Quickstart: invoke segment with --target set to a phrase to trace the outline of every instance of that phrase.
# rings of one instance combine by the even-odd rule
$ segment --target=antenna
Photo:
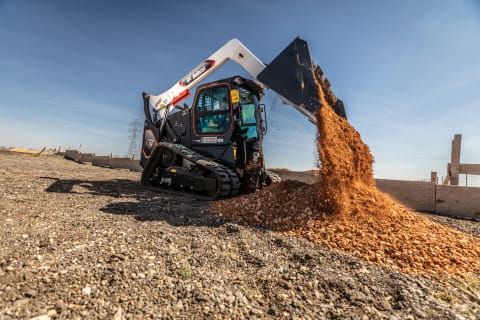
[[[137,154],[137,148],[138,132],[140,125],[140,120],[137,118],[130,122],[129,137],[128,137],[130,142],[129,145],[128,154],[127,154],[129,158],[134,159],[136,154]]]

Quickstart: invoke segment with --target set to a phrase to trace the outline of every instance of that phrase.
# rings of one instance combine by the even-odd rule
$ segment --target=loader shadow
[[[228,222],[209,213],[210,202],[200,196],[182,191],[165,189],[158,191],[146,190],[139,182],[125,179],[101,180],[63,179],[51,177],[39,177],[45,179],[53,180],[52,184],[47,187],[45,191],[51,193],[61,193],[79,195],[85,194],[102,197],[108,197],[116,199],[114,202],[112,199],[106,200],[110,202],[98,210],[108,214],[125,215],[132,215],[137,221],[164,221],[174,226],[219,226]]]
[[[78,194],[87,194],[112,197],[116,198],[131,197],[138,197],[143,195],[139,192],[140,184],[130,180],[124,179],[117,179],[101,181],[93,180],[69,179],[62,179],[50,177],[41,177],[39,178],[54,180],[54,182],[44,191],[48,192]]]

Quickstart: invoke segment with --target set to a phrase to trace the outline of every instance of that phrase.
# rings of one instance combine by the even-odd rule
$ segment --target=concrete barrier
[[[96,166],[107,167],[109,166],[110,156],[95,156],[92,160],[92,165]]]
[[[416,210],[433,212],[440,215],[480,220],[480,188],[474,187],[465,187],[445,185],[437,185],[432,183],[382,179],[376,179],[377,189],[388,194],[407,207]]]
[[[396,180],[382,179],[376,179],[376,185],[379,190],[388,194],[407,207],[415,210],[424,211],[435,212],[435,184],[424,182]]]
[[[108,156],[94,156],[92,160],[92,165],[106,167],[122,169],[128,169],[133,171],[140,172],[143,170],[139,163],[139,160],[133,160],[129,158],[115,158]]]
[[[435,211],[437,214],[451,216],[474,219],[480,219],[480,188],[474,187],[466,187],[442,185],[436,185],[436,209]]]
[[[79,151],[75,150],[66,150],[64,154],[64,158],[71,160],[72,160],[76,161],[79,153]]]
[[[131,161],[133,161],[129,158],[110,158],[109,161],[109,165],[112,169],[113,168],[130,169],[132,165],[131,166]]]
[[[77,161],[82,162],[92,162],[92,161],[95,156],[95,154],[93,153],[79,153],[76,158]]]
[[[138,172],[142,172],[143,170],[143,169],[140,165],[140,161],[138,160],[130,160],[131,162],[130,170]]]
[[[133,160],[130,158],[114,158],[110,156],[97,156],[93,153],[82,153],[76,150],[66,150],[64,153],[64,158],[80,162],[91,162],[95,166],[107,167],[123,169],[127,169],[138,172],[142,172],[144,170],[140,165],[139,160]]]

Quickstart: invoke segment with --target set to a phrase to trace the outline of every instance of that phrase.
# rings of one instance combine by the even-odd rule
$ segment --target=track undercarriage
[[[216,198],[222,198],[235,196],[239,194],[241,186],[239,178],[235,172],[228,168],[179,144],[160,142],[154,149],[151,156],[151,160],[146,163],[142,176],[142,183],[144,186],[157,187],[174,187],[199,192],[205,192],[209,197]]]

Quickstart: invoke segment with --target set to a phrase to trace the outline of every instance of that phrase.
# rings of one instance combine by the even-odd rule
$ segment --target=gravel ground
[[[439,223],[450,227],[466,233],[474,235],[476,237],[480,238],[480,221],[465,220],[443,216],[439,216],[431,214],[423,214],[427,217],[434,221]]]
[[[474,319],[480,317],[477,280],[436,280],[428,277],[407,275],[320,247],[305,240],[282,236],[268,230],[253,228],[230,221],[224,221],[208,213],[210,204],[193,195],[171,191],[158,193],[141,189],[138,173],[82,165],[54,156],[32,156],[0,153],[0,319],[116,319],[170,318],[175,319],[239,319],[243,318],[302,319]],[[479,223],[437,218],[450,225],[478,236]]]

